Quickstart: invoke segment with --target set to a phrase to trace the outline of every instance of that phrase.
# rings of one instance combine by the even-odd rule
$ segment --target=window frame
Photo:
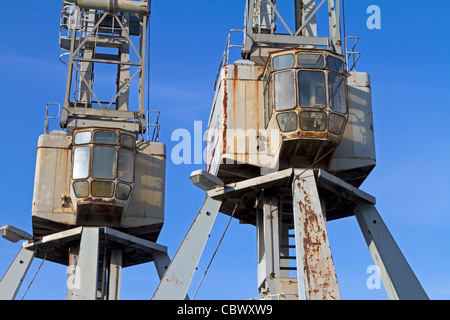
[[[270,78],[271,80],[271,88],[270,90],[272,95],[272,109],[276,112],[282,112],[292,110],[298,107],[297,100],[298,100],[296,87],[297,85],[296,71],[295,67],[290,69],[286,69],[274,72],[272,74]],[[275,103],[276,98],[275,91],[275,76],[282,73],[287,73],[289,72],[293,73],[294,101],[293,100],[294,104],[293,107],[288,108],[284,109],[277,109]],[[270,117],[269,120],[270,122]]]
[[[326,68],[327,66],[327,59],[328,55],[326,55],[322,52],[316,52],[312,51],[310,52],[304,51],[300,51],[295,54],[295,67],[302,69],[315,70],[322,70]],[[301,54],[305,54],[314,55],[314,54],[322,56],[323,62],[323,66],[319,67],[305,66],[301,66],[299,63],[298,58]]]

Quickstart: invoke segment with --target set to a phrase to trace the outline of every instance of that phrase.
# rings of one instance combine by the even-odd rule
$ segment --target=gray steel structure
[[[326,222],[350,216],[356,217],[390,299],[429,299],[377,211],[375,198],[359,189],[374,167],[376,163],[370,82],[367,73],[355,72],[355,64],[359,56],[355,49],[358,38],[341,36],[341,4],[339,0],[294,0],[296,30],[292,32],[277,9],[276,0],[246,0],[243,46],[233,45],[228,37],[215,85],[216,93],[208,127],[207,150],[207,171],[192,172],[191,180],[208,194],[202,207],[162,279],[152,299],[184,299],[219,211],[244,223],[255,225],[257,232],[257,285],[262,299],[339,300],[341,296],[326,229]],[[328,36],[318,36],[316,17],[321,6],[329,21]],[[243,60],[229,64],[229,52],[232,47],[241,47]],[[343,39],[357,39],[354,48],[343,50]],[[281,23],[287,33],[277,33]]]
[[[245,60],[229,64],[230,37],[227,43],[216,83],[216,93],[209,123],[207,171],[194,171],[190,177],[194,184],[206,192],[206,198],[183,242],[171,262],[165,247],[156,243],[163,221],[164,169],[153,177],[148,169],[165,167],[165,151],[162,145],[149,142],[132,147],[116,136],[123,134],[137,137],[147,128],[143,106],[143,75],[145,68],[145,29],[149,5],[146,1],[66,0],[61,23],[68,36],[61,36],[61,47],[68,50],[69,62],[66,97],[61,116],[61,125],[68,133],[54,132],[41,137],[39,143],[33,215],[33,236],[9,226],[0,229],[2,236],[11,241],[27,240],[0,283],[0,299],[14,299],[34,257],[69,265],[67,299],[120,299],[121,268],[153,260],[161,281],[151,299],[188,299],[188,290],[218,213],[222,212],[244,223],[255,225],[257,236],[257,285],[262,299],[338,300],[341,296],[326,229],[326,222],[350,216],[356,217],[390,299],[424,299],[428,298],[376,209],[376,198],[358,189],[376,164],[369,76],[349,66],[349,58],[359,55],[354,49],[343,51],[340,23],[340,1],[295,0],[295,32],[291,31],[278,10],[274,0],[247,0],[242,55]],[[128,183],[134,194],[148,194],[142,197],[123,199],[120,193],[110,197],[97,197],[93,194],[106,192],[106,184],[99,188],[94,170],[95,155],[86,163],[76,161],[76,148],[86,151],[105,147],[132,149],[136,160],[135,174],[142,178],[140,184]],[[115,97],[108,102],[101,101],[93,89],[93,67],[96,63],[117,65],[117,79]],[[322,37],[317,35],[316,14],[326,4],[330,35]],[[277,89],[299,87],[292,95],[292,106],[277,108]],[[138,111],[129,111],[130,81],[139,74]],[[314,74],[324,78],[322,82],[301,81],[299,77]],[[120,50],[118,55],[97,52],[97,47],[112,47]],[[99,143],[95,138],[97,130],[103,138],[116,134],[113,141]],[[109,179],[109,185],[118,187],[123,181],[118,175]],[[140,35],[140,49],[136,48],[129,37],[134,34]],[[289,73],[291,82],[277,83],[276,78]],[[287,34],[276,33],[280,23],[287,29]],[[336,99],[343,91],[346,96],[340,106]],[[130,61],[130,45],[138,61]],[[55,166],[45,166],[46,161],[54,161]],[[130,67],[138,67],[131,78]]]
[[[165,178],[166,146],[158,141],[159,123],[150,124],[150,110],[145,110],[145,85],[148,17],[149,19],[151,1],[63,0],[60,30],[61,61],[68,64],[66,93],[63,105],[51,103],[47,104],[44,134],[39,137],[37,154],[32,213],[33,236],[11,226],[1,227],[1,236],[13,242],[25,240],[18,255],[0,282],[0,299],[15,299],[30,265],[35,257],[68,266],[67,300],[115,300],[120,298],[121,270],[126,267],[153,261],[160,277],[170,261],[166,247],[156,243],[164,221]],[[108,96],[104,87],[96,85],[94,75],[107,71],[104,66],[114,67],[109,74],[113,89]],[[60,117],[62,131],[49,131],[49,120]],[[49,117],[50,105],[59,107],[59,117]],[[150,127],[155,128],[150,140]]]

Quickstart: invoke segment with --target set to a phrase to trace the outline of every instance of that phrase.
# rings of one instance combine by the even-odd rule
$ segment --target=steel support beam
[[[304,25],[307,20],[308,24],[302,29],[301,36],[310,36],[317,37],[317,24],[316,20],[315,11],[316,7],[315,0],[294,0],[295,4],[295,26],[297,31]]]
[[[202,207],[191,226],[186,236],[174,257],[163,277],[153,296],[152,300],[185,300],[190,285],[209,236],[212,228],[217,216],[221,203],[220,201],[207,197]]]
[[[81,240],[78,251],[74,248],[70,256],[69,267],[69,274],[67,284],[67,300],[97,300],[97,279],[98,265],[99,243],[99,228],[88,228],[86,227],[82,229]]]
[[[310,170],[306,171],[294,170],[294,179],[292,184],[293,200],[293,210],[294,220],[298,286],[299,300],[340,300],[340,293],[330,247],[326,230],[324,215],[321,207],[320,200],[314,175],[314,171]]]
[[[258,280],[258,287],[265,286],[270,292],[270,294],[277,294],[276,288],[271,288],[267,283],[265,284],[266,279],[271,278],[280,277],[280,246],[279,223],[279,197],[267,195],[263,199],[263,210],[257,215],[257,238],[258,264],[257,268]]]
[[[162,279],[165,273],[171,262],[171,261],[167,253],[168,252],[162,252],[158,251],[154,253],[153,254],[154,262],[156,267],[159,278]]]
[[[428,297],[415,275],[379,214],[374,205],[365,203],[360,203],[355,206],[354,212],[371,254],[375,263],[378,268],[381,278],[388,296],[391,300],[428,300]]]
[[[15,300],[18,292],[33,260],[35,255],[35,251],[22,248],[21,249],[1,280],[0,283],[0,300]]]
[[[111,252],[109,271],[109,278],[108,285],[109,283],[108,294],[108,300],[120,300],[121,281],[122,265],[122,256],[123,252],[119,249],[113,249]]]

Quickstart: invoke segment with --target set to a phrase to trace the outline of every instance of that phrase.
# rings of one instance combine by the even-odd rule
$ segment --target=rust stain
[[[223,126],[222,137],[222,154],[226,154],[227,144],[227,135],[228,123],[227,125],[228,117],[228,100],[227,83],[226,79],[227,75],[227,68],[224,69],[225,75],[225,79],[223,82],[224,88],[223,92],[224,92],[223,96],[222,109],[222,116],[223,114],[222,122]]]
[[[299,218],[298,224],[302,227],[303,245],[304,254],[303,259],[304,270],[307,291],[306,293],[307,299],[320,299],[325,300],[332,299],[336,299],[336,293],[334,289],[337,282],[332,257],[323,251],[324,245],[328,244],[326,231],[322,227],[319,218],[312,205],[312,202],[307,192],[304,191],[304,201],[298,201],[297,204],[302,214]],[[305,180],[300,179],[296,174],[297,186],[303,191],[302,184]]]

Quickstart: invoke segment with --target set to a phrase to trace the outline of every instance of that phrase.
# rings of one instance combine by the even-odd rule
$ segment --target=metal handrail
[[[356,71],[356,65],[361,55],[361,53],[360,52],[356,52],[355,49],[359,41],[359,37],[355,36],[346,36],[345,39],[345,47],[348,48],[347,43],[347,39],[356,39],[356,40],[351,50],[349,51],[346,50],[346,56],[345,54],[347,65],[347,71],[351,71],[355,69]],[[352,59],[353,62],[352,67],[349,68],[349,62],[350,56],[353,60]]]
[[[49,134],[49,119],[59,119],[59,118],[61,114],[61,108],[60,104],[56,103],[47,103],[46,108],[45,121],[44,132],[45,134]],[[58,115],[55,117],[50,117],[49,114],[49,106],[51,105],[58,106]]]
[[[151,141],[154,142],[159,142],[160,125],[159,124],[160,111],[150,110],[147,111],[146,122],[147,136],[147,140],[150,141],[150,136],[149,127],[154,127]],[[156,113],[157,115],[155,123],[151,124],[149,120],[149,114],[152,113]]]
[[[231,29],[228,34],[228,35],[224,51],[222,57],[219,67],[214,86],[214,90],[216,90],[217,86],[217,84],[222,67],[228,64],[229,62],[229,58],[230,50],[232,47],[243,48],[243,45],[232,45],[231,42],[231,36],[232,32],[240,32],[244,33],[244,31],[242,30],[235,29]]]

